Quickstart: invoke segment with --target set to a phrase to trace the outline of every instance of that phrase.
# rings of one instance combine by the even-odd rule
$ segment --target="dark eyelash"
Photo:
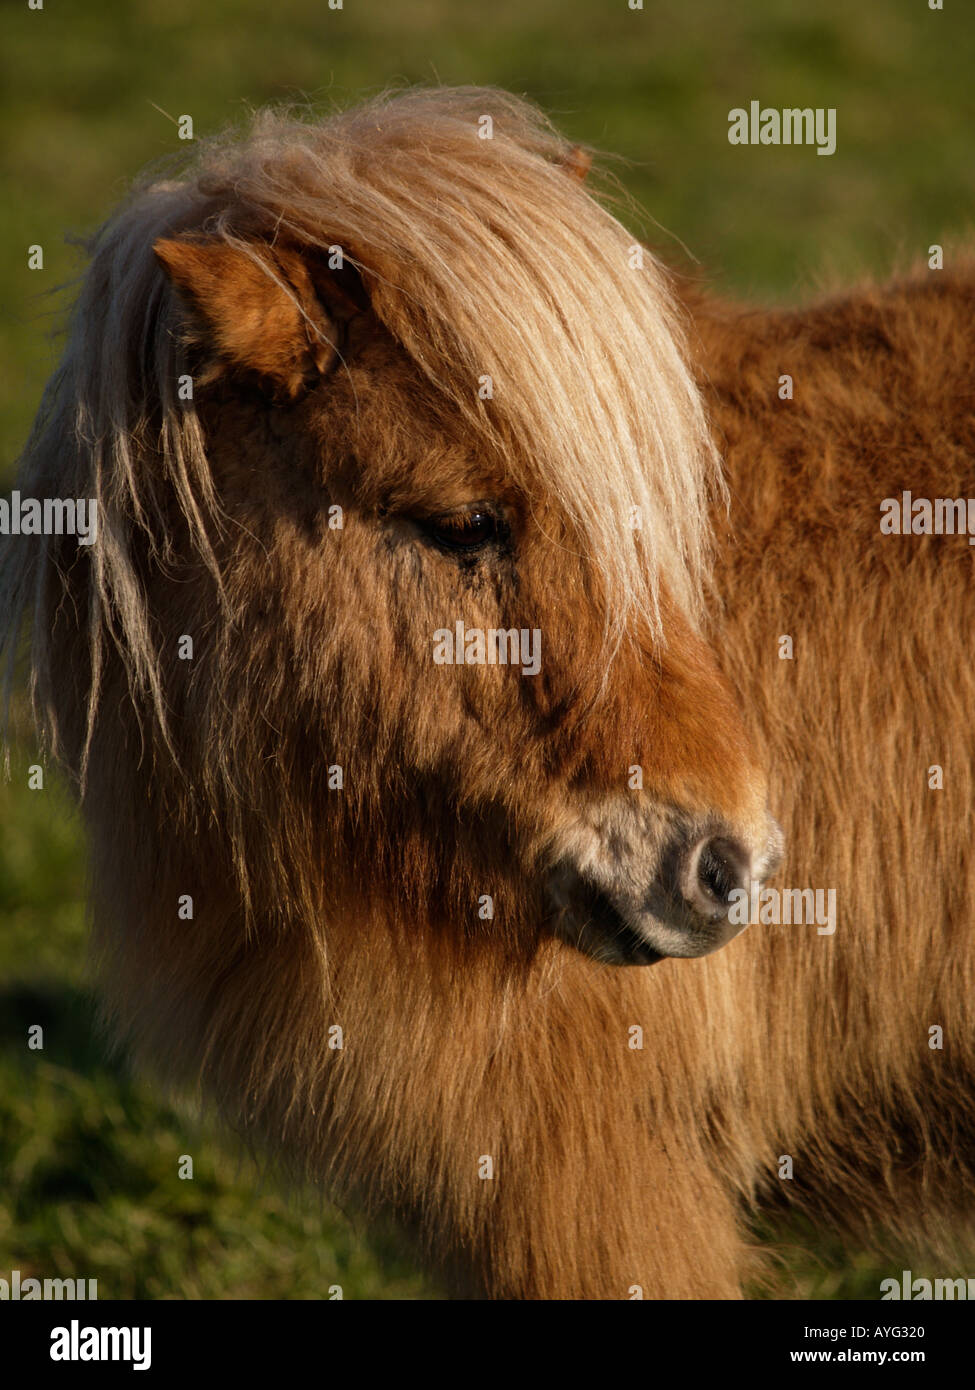
[[[465,512],[448,514],[428,519],[424,524],[424,528],[435,544],[445,551],[470,554],[475,553],[507,536],[507,528],[502,520],[487,507],[475,508]]]

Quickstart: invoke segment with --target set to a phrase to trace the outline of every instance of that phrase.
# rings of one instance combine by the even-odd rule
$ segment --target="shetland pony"
[[[952,1238],[970,1239],[973,1181],[972,697],[966,602],[975,554],[959,536],[883,535],[878,505],[902,490],[950,498],[970,488],[975,447],[969,376],[975,341],[975,277],[935,271],[796,311],[741,311],[677,283],[581,181],[587,162],[530,105],[490,89],[408,91],[314,123],[261,112],[245,133],[205,140],[178,175],[144,180],[92,241],[90,268],[21,468],[22,496],[95,499],[99,536],[24,535],[3,540],[1,611],[9,658],[26,623],[36,720],[48,748],[76,788],[89,836],[95,949],[112,1027],[161,1076],[213,1098],[229,1122],[353,1207],[393,1215],[456,1294],[514,1298],[736,1297],[769,1267],[746,1225],[756,1204],[795,1204],[857,1237],[878,1226],[953,1258]],[[836,893],[836,922],[775,925],[773,883]],[[518,659],[524,633],[541,642],[536,672]],[[767,920],[742,931],[741,901],[759,902]]]

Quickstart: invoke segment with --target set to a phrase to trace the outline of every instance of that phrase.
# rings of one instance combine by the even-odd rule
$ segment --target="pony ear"
[[[200,380],[203,385],[231,369],[257,376],[275,398],[292,402],[339,361],[347,321],[365,308],[364,295],[357,293],[348,267],[337,276],[329,271],[319,252],[262,243],[229,243],[215,237],[186,236],[155,241],[153,252],[187,308],[186,342],[202,348],[206,361]]]
[[[593,154],[580,145],[572,147],[563,160],[563,167],[568,174],[581,182],[585,180],[590,170],[593,160]]]

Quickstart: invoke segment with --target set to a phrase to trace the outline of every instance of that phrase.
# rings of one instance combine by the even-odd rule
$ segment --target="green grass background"
[[[0,485],[6,490],[55,353],[56,304],[45,292],[76,275],[80,262],[66,236],[93,231],[142,165],[179,147],[173,118],[188,112],[201,135],[266,102],[309,101],[326,108],[402,82],[492,83],[539,100],[570,136],[626,156],[622,180],[647,210],[649,234],[665,255],[693,254],[718,290],[753,299],[787,299],[924,254],[932,241],[955,247],[965,239],[974,200],[975,17],[961,0],[931,12],[925,0],[821,0],[801,7],[792,0],[694,0],[631,11],[623,0],[347,0],[341,12],[307,0],[46,0],[42,11],[29,11],[26,0],[0,0]],[[20,704],[16,705],[13,779],[0,786],[0,1274],[98,1277],[101,1297],[322,1297],[337,1282],[347,1297],[435,1298],[391,1236],[363,1234],[308,1194],[284,1194],[186,1105],[167,1103],[108,1054],[96,1036],[85,959],[83,842],[70,802],[50,776],[45,791],[27,791],[26,768],[37,754]],[[791,1296],[877,1298],[879,1278],[902,1267],[898,1259],[844,1253],[829,1231],[773,1228],[783,1249],[784,1291]],[[838,148],[828,159],[809,148],[731,147],[727,111],[754,98],[769,106],[836,107]],[[43,1052],[26,1049],[27,1027],[40,1022],[46,1031]],[[30,244],[44,246],[44,271],[26,269]],[[176,1178],[178,1156],[194,1156],[194,1181]]]

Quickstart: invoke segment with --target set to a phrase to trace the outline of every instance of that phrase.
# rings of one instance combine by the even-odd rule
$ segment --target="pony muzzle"
[[[684,833],[674,837],[661,857],[658,873],[644,893],[634,893],[627,885],[614,886],[601,875],[580,871],[564,860],[550,876],[549,895],[554,907],[553,926],[557,936],[589,956],[609,964],[647,965],[668,957],[693,958],[707,955],[729,943],[745,927],[729,920],[729,910],[736,896],[775,873],[783,856],[783,836],[778,824],[769,816],[767,835],[759,851],[749,850],[743,840],[723,828],[696,835]]]

